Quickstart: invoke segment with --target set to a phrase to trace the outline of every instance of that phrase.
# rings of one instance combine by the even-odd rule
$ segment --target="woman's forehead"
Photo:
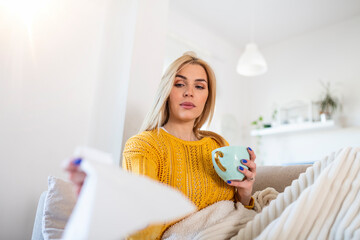
[[[202,66],[198,64],[188,64],[180,69],[180,71],[178,71],[176,75],[177,77],[180,76],[183,78],[187,79],[191,77],[192,78],[203,79],[207,81],[207,74],[203,66]]]

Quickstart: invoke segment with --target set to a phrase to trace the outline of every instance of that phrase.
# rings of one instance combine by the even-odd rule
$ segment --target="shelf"
[[[276,134],[293,132],[310,130],[323,129],[327,129],[334,128],[336,123],[332,120],[327,120],[329,121],[321,122],[306,122],[302,123],[281,125],[276,127],[259,129],[251,131],[251,136],[260,136]]]

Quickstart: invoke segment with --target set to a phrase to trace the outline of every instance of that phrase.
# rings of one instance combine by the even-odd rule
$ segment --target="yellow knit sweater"
[[[168,133],[162,129],[158,129],[151,131],[146,131],[131,138],[126,143],[123,155],[123,168],[135,173],[149,176],[151,178],[171,186],[179,190],[184,194],[197,206],[198,210],[202,209],[216,202],[223,200],[230,200],[234,198],[234,188],[226,184],[216,173],[212,165],[211,152],[216,148],[221,147],[219,142],[210,137],[205,137],[197,141],[188,141],[182,140]],[[164,231],[175,222],[158,225],[152,225],[143,230],[132,235],[129,239],[160,239]],[[143,200],[146,201],[146,195]]]

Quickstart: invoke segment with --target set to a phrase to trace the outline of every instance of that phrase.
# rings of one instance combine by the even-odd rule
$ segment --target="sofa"
[[[66,224],[68,218],[76,201],[76,197],[70,182],[53,177],[49,177],[48,182],[48,189],[41,194],[38,204],[33,229],[32,240],[55,239],[59,239]],[[286,187],[290,185],[294,179],[297,179],[300,174],[304,172],[311,165],[291,165],[287,166],[258,166],[256,179],[253,191],[255,192],[269,187],[273,188],[279,192],[283,192]]]

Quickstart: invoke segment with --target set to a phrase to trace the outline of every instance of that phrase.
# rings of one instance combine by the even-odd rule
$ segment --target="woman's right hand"
[[[80,166],[82,160],[79,158],[68,162],[68,163],[65,167],[65,171],[69,173],[69,179],[75,186],[75,191],[78,196],[82,188],[84,181],[86,177],[86,173],[85,172],[80,170],[79,166]]]

